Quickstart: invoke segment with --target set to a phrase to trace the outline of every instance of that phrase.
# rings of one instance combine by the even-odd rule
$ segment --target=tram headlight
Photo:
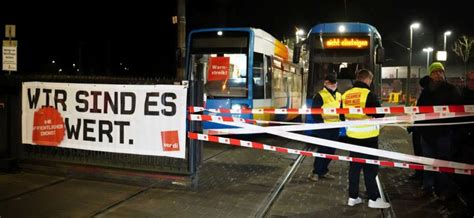
[[[241,109],[241,105],[239,104],[233,104],[231,107],[232,110],[240,110]]]
[[[232,104],[231,107],[232,110],[247,109],[251,108],[248,106],[250,105],[244,104]]]

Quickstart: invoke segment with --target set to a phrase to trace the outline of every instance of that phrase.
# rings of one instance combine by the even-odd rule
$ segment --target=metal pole
[[[406,101],[405,101],[407,106],[409,106],[410,102],[410,80],[411,74],[412,56],[412,41],[413,29],[410,25],[410,36],[409,53],[409,64],[407,70],[406,95]]]
[[[443,51],[446,51],[446,46],[447,36],[448,35],[444,34],[444,42]]]
[[[387,202],[385,195],[383,191],[381,183],[377,175],[376,177],[376,182],[380,196],[384,202]]]
[[[345,16],[345,20],[347,21],[348,20],[347,13],[347,7],[346,0],[344,0]]]
[[[178,68],[177,66],[176,77],[176,81],[180,81],[184,78],[185,50],[186,27],[186,23],[185,8],[186,0],[179,0],[177,1],[178,5],[177,9],[178,23],[178,31],[177,36],[178,34],[177,46],[179,50],[179,56],[177,61]]]
[[[428,75],[429,73],[428,71],[429,67],[429,59],[430,53],[431,52],[427,51],[427,59],[426,68]]]

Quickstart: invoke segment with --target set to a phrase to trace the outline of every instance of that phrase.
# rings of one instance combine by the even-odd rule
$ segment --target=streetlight
[[[295,32],[296,36],[296,42],[297,44],[304,35],[305,33],[306,32],[302,29],[300,29],[296,28],[296,34]]]
[[[410,80],[411,74],[412,56],[412,47],[413,35],[413,31],[414,29],[418,29],[420,26],[420,24],[418,23],[414,23],[410,25],[410,37],[409,56],[409,64],[407,70],[407,75],[406,94],[406,105],[409,106],[410,102]]]
[[[427,54],[426,71],[427,69],[428,75],[429,73],[428,71],[429,67],[429,60],[430,52],[434,51],[433,50],[433,48],[431,47],[426,47],[428,48],[423,48],[423,52],[426,52]]]
[[[443,50],[446,51],[446,46],[447,36],[450,36],[451,35],[451,31],[446,31],[444,34],[444,43]]]

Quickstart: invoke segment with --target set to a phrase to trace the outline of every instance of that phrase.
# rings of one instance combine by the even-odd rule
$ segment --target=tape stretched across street
[[[231,117],[190,114],[187,118],[193,121],[205,121],[228,122],[234,122],[256,124],[292,124],[292,125],[264,127],[267,128],[285,131],[301,131],[325,129],[345,127],[359,125],[383,125],[407,122],[452,118],[470,116],[474,116],[474,113],[430,113],[428,114],[417,114],[370,119],[357,121],[345,121],[330,123],[315,123],[311,124],[305,123],[281,122],[277,121],[267,121],[247,119]],[[221,134],[253,134],[262,133],[264,132],[245,129],[240,129],[231,128],[227,129],[215,129],[208,131],[214,135]],[[468,124],[472,122],[466,122],[464,124]],[[436,123],[428,125],[437,125]]]
[[[421,106],[405,107],[401,106],[391,107],[383,107],[361,108],[302,108],[280,109],[206,109],[202,107],[188,107],[189,112],[192,113],[207,111],[214,113],[239,114],[404,114],[427,113],[450,113],[461,112],[474,113],[474,105],[442,105],[440,106]]]
[[[393,159],[406,162],[410,162],[417,163],[425,165],[429,165],[437,167],[442,167],[464,169],[474,169],[474,165],[430,158],[411,155],[395,152],[359,146],[351,144],[341,142],[337,142],[320,138],[312,137],[305,135],[284,131],[277,129],[248,124],[246,123],[233,122],[217,121],[211,121],[213,122],[243,128],[250,130],[255,133],[262,132],[286,138],[312,144],[325,146],[338,149],[371,155],[381,157]]]
[[[361,163],[377,165],[387,167],[393,167],[418,170],[431,171],[450,173],[469,175],[474,175],[474,170],[470,169],[460,169],[449,167],[436,167],[419,164],[405,163],[395,162],[383,160],[376,160],[359,158],[336,155],[332,155],[308,151],[304,151],[300,150],[281,147],[273,146],[255,142],[215,136],[190,132],[188,132],[188,137],[191,139],[214,142],[225,144],[256,149],[259,149],[277,152],[284,153],[301,155],[313,157],[317,157],[335,160],[340,160],[344,161]]]

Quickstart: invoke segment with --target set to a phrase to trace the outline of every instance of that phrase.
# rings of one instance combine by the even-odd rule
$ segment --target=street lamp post
[[[297,43],[301,40],[305,33],[303,29],[299,29],[297,28],[295,33],[296,35],[296,43]]]
[[[444,34],[444,43],[443,50],[446,51],[446,48],[447,36],[450,36],[451,35],[451,31],[446,31]]]
[[[426,71],[427,69],[428,74],[430,73],[428,72],[429,66],[429,62],[430,52],[434,51],[433,50],[433,48],[431,47],[426,47],[428,48],[424,48],[423,51],[424,52],[428,53],[427,54]]]
[[[418,23],[414,23],[410,25],[410,36],[409,55],[409,64],[407,70],[407,75],[406,94],[406,100],[405,102],[407,106],[410,104],[410,84],[411,74],[412,56],[412,51],[413,35],[413,31],[414,29],[418,29],[420,26],[420,24]]]

